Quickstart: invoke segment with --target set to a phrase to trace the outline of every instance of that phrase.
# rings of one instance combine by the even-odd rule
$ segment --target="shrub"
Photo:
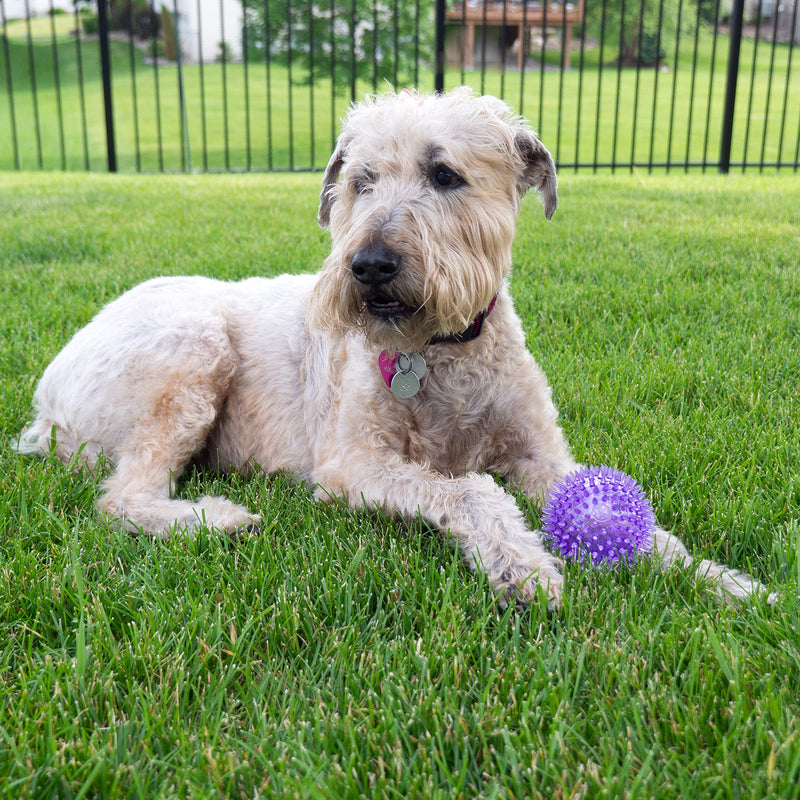
[[[387,81],[392,83],[412,80],[417,53],[429,58],[433,51],[433,4],[429,2],[402,2],[363,0],[337,4],[335,0],[318,0],[312,4],[300,3],[293,5],[282,0],[268,0],[263,3],[243,0],[246,24],[246,42],[250,57],[263,58],[265,53],[278,62],[303,66],[304,81],[330,76],[338,89],[346,88],[354,78],[376,83]]]

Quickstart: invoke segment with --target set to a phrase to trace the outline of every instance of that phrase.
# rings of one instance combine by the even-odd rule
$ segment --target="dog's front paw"
[[[497,581],[493,581],[493,587],[501,607],[506,607],[512,604],[521,609],[536,601],[543,594],[551,611],[557,609],[561,604],[563,581],[563,576],[559,568],[559,562],[554,557],[550,562],[542,564],[532,571],[521,567],[508,568],[502,572]]]

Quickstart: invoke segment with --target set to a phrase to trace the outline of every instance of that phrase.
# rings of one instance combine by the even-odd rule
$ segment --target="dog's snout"
[[[398,254],[381,245],[371,245],[356,252],[351,259],[351,267],[353,275],[359,282],[367,284],[380,284],[388,282],[397,275],[400,267],[400,259]]]

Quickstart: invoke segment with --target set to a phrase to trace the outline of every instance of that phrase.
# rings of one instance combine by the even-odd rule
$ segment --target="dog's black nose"
[[[367,284],[382,284],[388,282],[398,273],[400,265],[400,258],[398,254],[388,249],[381,244],[375,244],[364,248],[356,252],[351,259],[351,267],[353,275],[359,282]]]

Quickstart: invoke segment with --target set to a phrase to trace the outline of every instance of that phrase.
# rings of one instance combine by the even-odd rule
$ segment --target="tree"
[[[354,88],[356,80],[368,81],[376,88],[385,81],[395,85],[414,81],[421,55],[433,52],[433,4],[428,0],[318,0],[310,3],[297,0],[242,0],[245,12],[247,49],[249,58],[264,58],[267,53],[272,61],[289,65],[294,69],[293,80],[301,83],[329,76],[337,89]]]
[[[686,35],[694,31],[697,17],[697,0],[601,0],[597,2],[587,2],[585,15],[587,27],[608,45],[619,48],[618,61],[625,66],[657,66],[674,48],[676,37]]]

